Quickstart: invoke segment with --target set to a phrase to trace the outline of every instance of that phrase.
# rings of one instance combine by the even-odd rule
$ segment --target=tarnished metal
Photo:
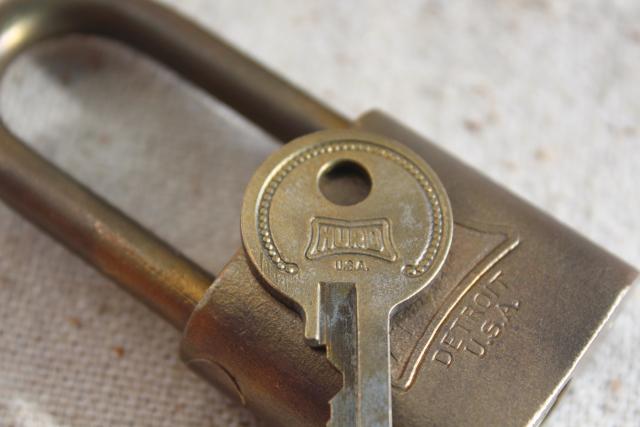
[[[372,112],[354,123],[354,128],[380,134],[404,143],[428,161],[446,188],[455,217],[451,249],[440,275],[417,299],[396,313],[391,322],[391,374],[393,386],[393,421],[395,426],[514,426],[537,425],[544,418],[589,347],[638,275],[637,271],[380,112]],[[328,400],[341,388],[341,378],[321,352],[311,349],[301,339],[305,324],[295,312],[271,297],[243,250],[232,259],[208,291],[191,318],[182,343],[182,354],[188,365],[238,398],[272,425],[321,426],[330,418]]]
[[[375,134],[343,130],[318,132],[297,139],[268,158],[260,167],[248,185],[242,210],[242,235],[245,248],[256,270],[275,291],[298,310],[305,323],[305,338],[311,346],[326,346],[327,357],[344,375],[343,389],[331,399],[331,426],[385,427],[391,425],[391,406],[389,320],[392,313],[426,288],[440,271],[450,248],[453,223],[449,201],[439,179],[425,161],[403,145]],[[347,184],[361,181],[365,191],[353,191],[357,186]]]
[[[0,73],[23,50],[43,39],[71,33],[89,33],[117,39],[147,53],[239,111],[283,142],[315,130],[347,127],[372,132],[408,145],[435,170],[447,191],[455,217],[450,253],[435,281],[392,317],[390,335],[394,420],[395,426],[458,425],[533,425],[541,421],[633,281],[637,279],[638,272],[382,114],[371,113],[352,123],[171,11],[143,0],[21,0],[5,2],[0,8]],[[189,366],[255,411],[264,421],[276,425],[323,425],[329,419],[329,399],[338,392],[342,379],[321,352],[304,344],[304,324],[298,315],[268,293],[260,275],[241,249],[212,284],[212,276],[25,146],[4,125],[0,126],[0,198],[120,284],[182,330],[186,325],[181,353]]]
[[[3,3],[0,7],[0,73],[4,72],[9,63],[21,52],[33,44],[46,39],[72,33],[94,34],[121,41],[152,56],[235,109],[276,137],[285,141],[299,135],[327,127],[341,127],[347,125],[345,119],[197,26],[158,4],[144,0],[17,0]],[[212,275],[181,255],[175,250],[41,157],[18,139],[2,121],[0,125],[0,196],[6,203],[46,231],[101,271],[112,278],[180,329],[184,327],[189,315],[213,279]]]

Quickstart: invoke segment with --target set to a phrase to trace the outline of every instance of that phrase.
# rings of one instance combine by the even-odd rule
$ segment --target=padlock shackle
[[[17,55],[42,40],[74,33],[98,35],[117,40],[149,55],[178,72],[182,76],[230,106],[278,139],[286,141],[302,134],[325,128],[347,127],[349,121],[209,33],[164,7],[146,0],[12,0],[0,6],[0,76]],[[11,207],[55,238],[106,275],[112,278],[179,329],[183,328],[195,306],[213,280],[212,275],[32,150],[9,130],[0,118],[0,197]]]

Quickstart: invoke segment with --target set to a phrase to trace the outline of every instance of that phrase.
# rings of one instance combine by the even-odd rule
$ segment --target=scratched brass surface
[[[389,321],[391,314],[431,284],[442,268],[451,244],[453,222],[450,204],[443,185],[425,160],[401,144],[375,134],[350,130],[327,130],[299,137],[274,153],[260,166],[247,186],[241,216],[241,227],[244,247],[255,269],[278,296],[296,308],[305,322],[304,339],[313,347],[326,347],[327,358],[343,373],[344,387],[331,400],[331,418],[327,426],[389,426],[391,422],[391,403]],[[358,179],[364,183],[360,196],[349,201],[348,196],[355,193],[346,183]],[[343,180],[328,180],[336,171],[343,175]],[[329,193],[326,189],[330,182],[341,188]]]
[[[394,317],[391,335],[395,425],[522,425],[539,421],[574,368],[583,351],[599,331],[636,275],[636,271],[387,118],[374,114],[361,119],[359,128],[391,137],[411,146],[435,169],[447,189],[456,217],[451,252],[439,279],[418,300]],[[177,327],[182,328],[199,300],[197,309],[190,318],[182,351],[190,366],[240,399],[267,420],[280,425],[320,425],[328,417],[327,401],[338,389],[340,378],[321,353],[308,348],[300,338],[304,327],[298,316],[269,295],[253,274],[242,252],[237,255],[202,299],[213,277],[22,144],[4,125],[0,126],[0,196],[11,206],[138,297]],[[117,39],[149,54],[248,117],[271,134],[283,140],[323,128],[346,127],[347,120],[173,12],[143,0],[20,0],[4,2],[0,7],[0,73],[21,51],[41,40],[70,33],[89,33]]]
[[[468,426],[489,425],[512,426],[535,425],[541,421],[588,348],[638,275],[637,271],[428,142],[380,113],[369,113],[354,126],[402,141],[428,161],[446,187],[454,214],[453,244],[440,276],[410,304],[393,317],[391,335],[394,426]],[[339,390],[341,378],[320,352],[303,344],[303,322],[296,313],[270,296],[242,250],[227,266],[199,304],[186,329],[181,351],[188,365],[241,400],[272,425],[323,425],[329,417],[328,399]]]

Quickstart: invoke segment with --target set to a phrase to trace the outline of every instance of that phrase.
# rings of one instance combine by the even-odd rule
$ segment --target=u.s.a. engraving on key
[[[400,144],[375,135],[352,131],[324,131],[299,138],[268,158],[252,178],[245,195],[242,213],[242,233],[245,249],[258,271],[275,294],[298,310],[305,320],[305,338],[311,346],[326,346],[328,359],[343,373],[344,387],[331,401],[330,426],[390,426],[392,422],[389,339],[389,320],[395,309],[424,289],[438,273],[448,253],[452,236],[452,215],[446,192],[436,175],[422,159]]]

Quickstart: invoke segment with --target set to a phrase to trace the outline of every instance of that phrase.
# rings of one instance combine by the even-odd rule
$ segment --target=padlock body
[[[638,275],[637,271],[463,163],[381,113],[372,112],[354,123],[356,129],[377,133],[405,144],[422,156],[437,173],[448,193],[454,218],[453,241],[441,274],[418,297],[399,309],[392,319],[391,341],[393,394],[393,417],[395,426],[462,426],[491,425],[512,426],[535,425],[541,422],[590,346]],[[326,360],[323,353],[304,344],[304,323],[296,313],[269,293],[241,249],[225,268],[190,318],[182,344],[182,356],[189,366],[255,411],[259,418],[272,425],[293,426],[324,426],[329,416],[328,400],[340,389],[341,376]],[[340,266],[359,263],[357,257],[337,256],[335,262]]]

